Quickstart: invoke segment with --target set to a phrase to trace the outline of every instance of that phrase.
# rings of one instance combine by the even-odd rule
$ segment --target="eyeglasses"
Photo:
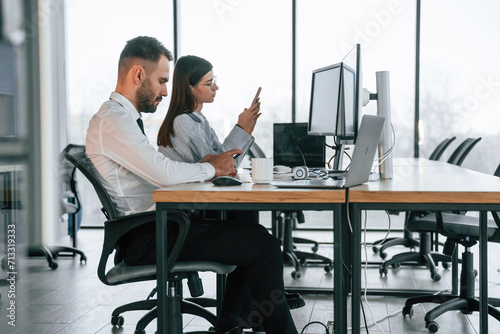
[[[201,85],[209,86],[212,91],[215,91],[215,86],[217,83],[217,78],[218,77],[214,76],[210,83],[198,83]]]

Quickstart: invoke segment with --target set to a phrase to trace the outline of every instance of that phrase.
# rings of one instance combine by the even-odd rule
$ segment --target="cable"
[[[323,142],[325,146],[330,148],[336,151],[337,150],[340,146],[335,141],[335,139],[334,138],[335,145],[331,145],[327,144],[324,140]],[[327,165],[329,169],[332,169],[331,164],[330,166],[331,161],[335,158],[336,154],[336,152],[330,157],[331,158],[327,161]],[[345,151],[349,149],[350,148],[346,147],[343,152],[350,160],[352,160],[351,156]],[[350,164],[350,162],[346,169],[347,170]]]
[[[365,260],[364,273],[365,285],[364,294],[363,294],[366,305],[367,305],[370,312],[371,317],[374,322],[374,324],[383,332],[381,333],[385,333],[385,331],[380,326],[374,318],[373,311],[367,299],[367,291],[368,287],[367,272],[368,261],[367,246],[366,242],[367,228],[367,212],[365,209],[365,214],[364,225],[363,234],[364,246],[363,244],[365,255]],[[365,323],[367,332],[368,334],[368,327]]]
[[[325,333],[327,334],[331,334],[330,333],[327,327],[327,326],[322,323],[318,321],[313,321],[305,325],[301,332],[299,333],[302,334],[303,334],[305,330],[309,325],[316,324],[322,325],[325,329]]]
[[[374,246],[377,245],[383,245],[383,244],[387,239],[391,231],[392,225],[392,221],[389,213],[386,209],[385,213],[386,212],[388,219],[389,223],[388,225],[388,229],[385,236],[380,240],[379,241],[379,242],[374,245],[375,244],[370,244]]]
[[[392,123],[391,122],[391,126],[393,137],[393,141],[392,145],[383,156],[376,158],[375,161],[380,161],[372,168],[372,172],[373,174],[374,170],[378,168],[392,153],[394,149],[396,142],[396,136],[394,128]]]
[[[301,155],[304,163],[304,166],[308,167],[307,166],[304,154],[303,153],[298,145],[296,145],[296,147]]]
[[[353,230],[350,218],[349,209],[349,188],[347,188],[345,192],[346,196],[346,216],[350,230],[351,234],[353,233]]]

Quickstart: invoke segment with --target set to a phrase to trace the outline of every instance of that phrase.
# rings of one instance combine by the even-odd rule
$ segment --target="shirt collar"
[[[142,114],[140,114],[130,100],[129,100],[125,97],[119,93],[115,92],[112,92],[109,98],[109,99],[114,101],[118,103],[129,113],[137,120],[137,119],[142,118]]]

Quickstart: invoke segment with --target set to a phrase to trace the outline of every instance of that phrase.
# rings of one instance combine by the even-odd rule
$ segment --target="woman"
[[[238,117],[238,122],[221,145],[215,132],[202,112],[204,103],[213,103],[218,88],[211,63],[200,57],[190,55],[181,57],[176,63],[173,76],[171,100],[167,114],[159,130],[157,141],[159,151],[172,160],[194,163],[199,161],[204,157],[210,154],[218,154],[233,149],[239,149],[246,152],[255,139],[251,134],[260,115],[260,103],[258,98],[249,109],[245,109]],[[236,220],[244,220],[258,222],[258,211],[227,211],[225,219]],[[205,211],[202,218],[221,218],[221,211]],[[244,156],[235,159],[238,166]]]
[[[160,128],[157,140],[158,150],[168,157],[173,160],[188,162],[198,162],[205,156],[209,154],[218,154],[231,149],[239,149],[246,152],[254,140],[252,133],[260,114],[260,103],[258,99],[247,109],[239,115],[237,123],[222,144],[202,112],[204,103],[213,103],[218,88],[211,63],[197,56],[183,56],[177,62],[173,73],[171,100],[167,114]],[[229,275],[227,285],[233,291],[239,291],[239,294],[232,294],[232,298],[226,297],[225,302],[232,305],[233,314],[225,319],[230,319],[237,315],[251,315],[252,305],[247,301],[251,301],[250,291],[234,282],[246,281],[244,271],[237,271]],[[258,211],[226,211],[226,219],[258,222]],[[285,296],[290,308],[297,308],[303,306],[304,302],[299,294],[289,294],[285,292]],[[204,218],[220,218],[220,211],[203,211]],[[242,161],[243,155],[236,159],[237,164]],[[224,328],[228,324],[220,323],[218,327]]]
[[[165,119],[160,128],[157,140],[159,151],[172,160],[188,162],[197,162],[207,154],[218,154],[231,149],[242,149],[245,153],[254,140],[252,133],[260,114],[260,104],[259,99],[240,114],[237,123],[222,144],[202,112],[204,103],[213,103],[218,88],[211,64],[205,59],[195,56],[184,56],[177,61],[173,76],[172,93],[170,105]],[[236,160],[238,166],[244,156],[240,156]]]

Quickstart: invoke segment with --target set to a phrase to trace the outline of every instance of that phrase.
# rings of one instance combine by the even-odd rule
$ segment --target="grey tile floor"
[[[50,270],[42,258],[26,258],[21,262],[22,268],[18,273],[15,289],[15,298],[8,297],[11,286],[5,283],[5,272],[1,273],[3,279],[0,285],[0,333],[100,333],[118,333],[123,334],[134,333],[136,323],[143,313],[139,312],[131,312],[125,315],[125,323],[122,328],[115,328],[110,325],[110,314],[115,307],[134,299],[143,299],[155,285],[151,282],[146,282],[113,287],[103,285],[95,275],[102,242],[102,230],[84,229],[79,232],[79,247],[86,252],[89,261],[81,266],[79,259],[63,258],[58,259],[59,266],[57,270]],[[405,299],[400,298],[367,295],[363,303],[369,330],[363,328],[362,332],[377,333],[428,333],[423,320],[425,312],[433,308],[434,304],[421,304],[414,307],[414,313],[411,319],[403,317],[401,312]],[[439,290],[450,289],[451,271],[439,268],[442,278],[440,282],[433,282],[427,269],[420,267],[401,266],[398,270],[390,268],[387,277],[381,277],[377,266],[370,265],[363,272],[363,282],[368,282],[368,288],[426,289]],[[333,309],[332,296],[318,295],[304,295],[306,306],[291,312],[299,332],[310,322],[317,321],[325,324],[333,319]],[[448,312],[437,319],[440,326],[439,333],[479,333],[479,321],[478,314],[464,315],[458,312]],[[286,285],[295,287],[299,286],[326,287],[332,286],[333,276],[325,273],[322,267],[306,266],[300,279],[293,279],[291,275],[292,267],[286,266],[284,276]],[[500,245],[490,244],[489,249],[489,291],[491,296],[500,296],[500,260],[497,255],[500,250]],[[332,255],[332,232],[309,232],[301,231],[296,234],[315,239],[322,243],[318,253],[328,256]],[[206,330],[208,325],[205,321],[191,316],[184,316],[185,331]],[[215,296],[215,278],[213,274],[202,274],[206,297]],[[362,258],[369,261],[381,261],[380,257],[368,246]],[[325,333],[324,327],[315,324],[305,328],[304,333]],[[494,318],[489,317],[490,333],[500,333],[500,324]],[[13,299],[15,303],[15,327],[8,324],[11,311],[7,309]],[[368,243],[383,237],[385,233],[369,232],[366,238]],[[406,249],[402,247],[394,247],[388,251],[389,257]],[[156,321],[146,328],[147,333],[155,333]],[[477,254],[474,267],[478,268]],[[393,237],[402,233],[393,233]]]

